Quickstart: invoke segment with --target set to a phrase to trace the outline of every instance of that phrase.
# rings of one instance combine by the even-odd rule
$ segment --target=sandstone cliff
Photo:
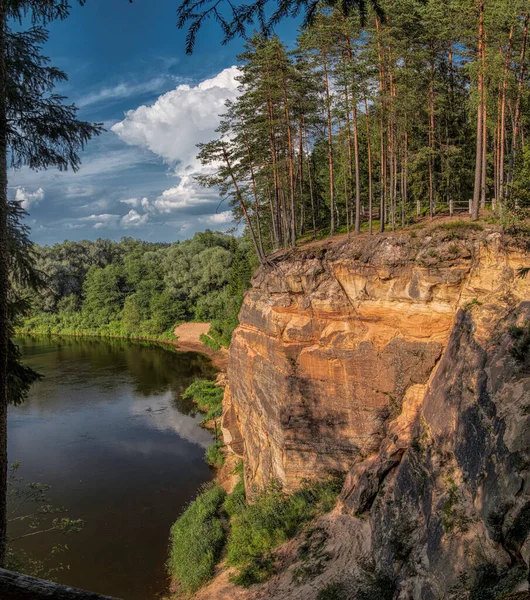
[[[245,300],[230,351],[223,426],[225,438],[235,453],[244,456],[246,490],[260,489],[274,478],[293,490],[302,479],[323,476],[333,470],[349,471],[338,508],[318,525],[326,532],[327,568],[302,584],[293,580],[297,554],[283,548],[284,570],[266,585],[244,593],[249,598],[315,598],[318,591],[334,580],[345,598],[360,598],[369,585],[380,598],[422,599],[461,598],[494,598],[504,590],[527,589],[530,521],[530,357],[530,278],[517,277],[517,269],[530,263],[519,243],[494,227],[479,230],[455,226],[316,243],[278,257],[257,273]],[[479,595],[488,587],[492,594]]]

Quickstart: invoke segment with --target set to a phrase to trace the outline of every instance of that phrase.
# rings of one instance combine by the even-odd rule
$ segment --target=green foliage
[[[224,463],[224,455],[222,451],[223,443],[218,441],[212,445],[208,448],[205,454],[205,459],[207,463],[211,466],[216,468],[220,468]]]
[[[314,483],[305,482],[301,489],[291,495],[285,494],[278,483],[274,483],[242,510],[235,513],[231,521],[231,532],[227,546],[227,564],[239,567],[239,571],[234,580],[238,584],[246,586],[265,580],[269,577],[273,569],[272,551],[279,545],[297,534],[303,524],[311,520],[319,514],[329,511],[334,505],[342,484],[341,478],[333,477],[325,481]]]
[[[396,583],[393,574],[376,569],[367,575],[367,579],[362,587],[355,596],[356,600],[393,600],[396,589]]]
[[[521,327],[516,327],[518,326],[511,327],[509,331],[511,336],[514,341],[512,346],[510,349],[510,353],[517,362],[522,365],[526,364],[530,356],[530,322]]]
[[[235,486],[231,494],[227,496],[227,497],[223,505],[224,510],[228,515],[231,518],[240,513],[245,509],[246,505],[246,496],[244,482],[241,478],[240,480]]]
[[[215,340],[208,335],[204,334],[200,334],[200,341],[205,345],[211,348],[215,351],[219,351],[221,347],[221,345]]]
[[[215,418],[219,418],[222,413],[222,405],[224,390],[222,387],[216,386],[214,382],[204,379],[198,379],[191,384],[185,391],[183,395],[184,399],[192,400],[200,411],[205,413],[203,423]]]
[[[328,584],[318,592],[317,596],[317,600],[345,600],[348,598],[347,593],[347,589],[346,585],[342,582],[338,581],[339,582],[332,582]]]
[[[194,320],[210,321],[212,325],[209,336],[205,336],[204,342],[212,348],[229,345],[233,329],[238,325],[237,316],[255,264],[250,243],[245,236],[237,239],[224,234],[208,231],[194,235],[192,239],[172,244],[153,244],[127,238],[114,242],[107,240],[67,242],[49,247],[35,247],[33,263],[49,282],[40,295],[33,295],[32,311],[19,326],[19,330],[45,334],[94,335],[169,340],[175,340],[173,329],[178,322]]]
[[[219,485],[210,484],[205,486],[197,497],[177,520],[171,528],[170,546],[170,554],[167,565],[168,574],[177,580],[182,591],[187,594],[193,594],[212,577],[225,540],[225,536],[219,512],[226,495],[224,491]]]

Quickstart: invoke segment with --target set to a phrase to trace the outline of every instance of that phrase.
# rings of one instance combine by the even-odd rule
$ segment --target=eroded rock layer
[[[293,489],[305,478],[322,477],[334,469],[348,471],[339,506],[310,530],[325,532],[327,567],[301,584],[293,575],[300,567],[295,541],[278,552],[283,566],[266,586],[257,586],[244,598],[313,599],[332,582],[338,582],[344,598],[385,598],[417,600],[504,598],[504,593],[528,590],[530,549],[530,277],[521,277],[518,269],[530,266],[529,244],[495,229],[471,230],[457,226],[316,244],[277,257],[257,273],[243,306],[231,347],[223,423],[225,439],[244,458],[247,490],[262,488],[275,478],[288,489]]]

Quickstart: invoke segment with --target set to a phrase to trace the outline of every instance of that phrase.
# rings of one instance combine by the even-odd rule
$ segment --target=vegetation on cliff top
[[[256,34],[247,40],[245,50],[239,57],[241,95],[227,107],[215,139],[200,146],[199,159],[212,170],[198,180],[205,186],[215,186],[231,205],[236,217],[246,222],[258,255],[263,261],[271,250],[295,246],[299,237],[350,231],[395,229],[420,216],[471,210],[474,219],[478,219],[479,209],[491,206],[502,223],[509,210],[521,215],[529,206],[530,146],[524,142],[529,133],[528,27],[530,18],[526,1],[446,0],[441,9],[437,0],[380,0],[384,17],[374,9],[362,14],[347,4],[313,5],[312,19],[299,33],[295,48],[289,52],[278,37]],[[301,7],[297,2],[283,2],[278,14],[292,6]],[[196,13],[186,15],[191,20],[210,4],[205,1]],[[242,32],[227,26],[232,35]]]

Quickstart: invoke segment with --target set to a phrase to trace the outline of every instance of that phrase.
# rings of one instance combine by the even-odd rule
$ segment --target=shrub
[[[214,382],[203,379],[198,379],[187,388],[183,395],[183,399],[193,401],[201,412],[205,413],[203,423],[215,418],[219,418],[222,413],[222,403],[224,392],[223,388],[216,386]]]
[[[234,581],[241,585],[248,585],[265,580],[272,573],[273,562],[270,554],[277,546],[296,535],[304,523],[333,508],[342,485],[342,478],[332,477],[325,481],[314,483],[305,482],[301,489],[289,496],[285,494],[278,483],[271,484],[252,504],[245,507],[234,515],[231,521],[232,528],[227,547],[227,563],[241,568]]]
[[[211,348],[215,351],[219,351],[221,349],[221,345],[215,340],[208,335],[204,334],[200,334],[200,341],[205,345]]]
[[[212,445],[208,448],[205,454],[205,459],[208,464],[213,467],[220,468],[224,463],[224,455],[221,449],[223,446],[222,442],[218,441]]]
[[[346,587],[344,583],[339,581],[340,582],[333,582],[328,584],[318,592],[317,596],[317,600],[345,600],[347,597],[347,592]]]
[[[242,512],[246,506],[246,496],[244,484],[243,480],[240,480],[233,489],[232,493],[228,495],[224,502],[223,507],[225,511],[231,518],[238,514]]]
[[[481,231],[485,228],[479,223],[470,221],[455,220],[457,221],[451,221],[436,225],[432,230],[459,231],[465,232],[468,231]]]
[[[530,323],[526,323],[524,327],[520,327],[514,326],[509,329],[509,332],[514,342],[510,352],[513,358],[515,358],[517,362],[524,364],[530,356]]]
[[[356,596],[356,600],[393,600],[396,589],[395,579],[392,573],[388,573],[380,570],[376,570],[370,574],[367,581],[361,590],[359,590]]]
[[[183,592],[189,594],[194,593],[212,577],[214,570],[225,540],[225,536],[219,512],[226,495],[224,491],[219,485],[208,484],[177,520],[171,529],[170,544],[170,554],[167,565],[168,574],[178,581]]]

